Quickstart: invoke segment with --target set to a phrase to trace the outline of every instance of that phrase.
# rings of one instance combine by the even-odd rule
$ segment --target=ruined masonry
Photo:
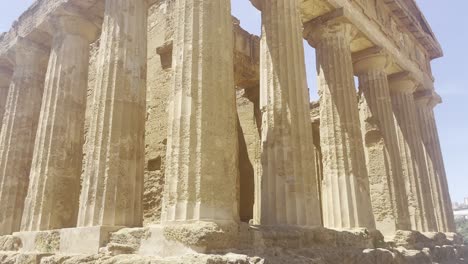
[[[240,27],[240,21],[231,16],[231,0],[36,0],[0,39],[0,262],[9,264],[148,263],[192,263],[391,264],[430,263],[457,264],[468,263],[468,249],[456,233],[448,186],[433,108],[443,101],[435,90],[430,61],[443,56],[441,47],[414,0],[249,0],[262,14],[262,36],[252,35]],[[305,68],[316,66],[319,101],[310,102]],[[305,61],[303,42],[315,48],[317,61]]]

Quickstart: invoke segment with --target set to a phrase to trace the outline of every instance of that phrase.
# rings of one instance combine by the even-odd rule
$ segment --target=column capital
[[[348,42],[351,42],[356,36],[359,32],[359,30],[343,16],[339,9],[338,11],[327,14],[323,16],[312,20],[304,24],[304,37],[312,46],[316,46],[319,42],[330,37],[342,37],[348,39]]]
[[[437,105],[441,103],[442,103],[442,98],[435,91],[431,90],[421,90],[423,91],[419,91],[414,94],[415,101],[419,108],[420,107],[424,107],[428,109],[432,109]]]
[[[48,59],[49,49],[45,47],[40,44],[26,38],[18,37],[17,41],[15,45],[15,64],[19,66],[22,65],[30,65],[33,60],[37,63],[41,63],[46,64]]]
[[[353,61],[353,65],[354,73],[357,75],[366,73],[372,70],[380,70],[384,71],[391,65],[392,61],[390,57],[382,48],[378,47],[374,47],[356,53],[352,55]]]
[[[399,73],[393,74],[389,76],[388,77],[390,91],[392,94],[401,93],[410,94],[414,93],[417,87],[417,84],[411,73],[407,72],[401,72]]]
[[[11,81],[11,77],[13,73],[12,69],[2,66],[0,66],[0,88],[9,86],[9,85]]]
[[[250,0],[250,1],[254,7],[261,11],[262,9],[262,4],[263,0]]]
[[[65,15],[58,15],[54,16],[50,19],[51,27],[52,27],[54,36],[62,34],[68,34],[82,37],[86,39],[90,42],[92,42],[96,39],[98,35],[99,29],[96,25],[87,19],[78,15],[72,15],[69,14]]]

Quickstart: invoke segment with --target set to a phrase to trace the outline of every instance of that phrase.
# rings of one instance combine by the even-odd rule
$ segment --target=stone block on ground
[[[63,229],[60,230],[60,247],[59,251],[63,254],[95,254],[99,253],[100,248],[106,246],[108,243],[111,232],[115,232],[123,227],[99,226],[94,227],[83,227]]]

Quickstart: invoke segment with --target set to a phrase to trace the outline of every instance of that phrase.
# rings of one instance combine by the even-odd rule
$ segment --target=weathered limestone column
[[[430,231],[436,231],[434,213],[434,209],[431,198],[427,167],[424,157],[423,147],[420,139],[421,133],[417,118],[416,108],[413,96],[416,86],[414,82],[404,73],[389,76],[394,118],[395,116],[400,152],[400,156],[402,163],[409,209],[411,225],[412,230],[425,232]]]
[[[437,231],[442,232],[456,232],[452,207],[444,164],[434,113],[433,108],[442,101],[440,97],[431,90],[426,90],[415,95],[417,105],[418,119],[422,134],[422,139],[426,153],[426,161],[430,169],[430,179],[432,190],[432,199],[434,206],[437,225]]]
[[[6,67],[0,66],[0,130],[3,121],[3,117],[5,110],[9,87],[10,86],[12,73],[11,69],[10,69]]]
[[[173,54],[174,76],[173,87],[168,106],[169,113],[166,170],[166,177],[161,220],[164,225],[178,222],[203,221],[225,224],[237,222],[239,218],[238,197],[238,150],[236,104],[233,70],[233,39],[230,0],[176,0],[174,50]]]
[[[287,225],[318,226],[322,224],[320,213],[320,201],[317,186],[318,182],[315,170],[315,156],[309,110],[309,96],[307,87],[302,32],[302,24],[299,11],[299,0],[261,0],[259,2],[262,13],[262,30],[260,58],[260,108],[262,112],[261,147],[261,158],[262,174],[260,175],[261,191],[256,194],[255,211],[257,215],[253,216],[256,224],[269,225]]]
[[[27,39],[19,39],[16,45],[16,62],[8,94],[0,137],[0,235],[10,234],[20,229],[24,203],[27,191],[29,174],[33,155],[34,144],[41,105],[48,50]]]
[[[82,169],[82,149],[84,138],[84,123],[86,103],[88,69],[89,61],[89,43],[97,36],[97,28],[92,23],[75,16],[60,16],[52,19],[54,33],[51,53],[45,82],[43,99],[36,139],[33,159],[31,169],[29,187],[22,220],[21,231],[29,231],[50,230],[76,226],[79,202],[81,167]]]
[[[105,7],[105,14],[97,65],[96,85],[93,99],[94,103],[89,131],[89,138],[80,203],[78,222],[78,227],[93,226],[142,226],[142,197],[144,161],[144,142],[146,110],[146,93],[147,5],[146,0],[106,0]]]
[[[364,51],[354,57],[354,71],[359,78],[360,102],[361,126],[365,150],[367,167],[369,176],[371,201],[377,229],[387,236],[394,236],[397,230],[410,230],[409,214],[402,168],[399,152],[397,135],[393,115],[389,86],[385,70],[389,60],[381,51]]]
[[[308,23],[306,35],[316,49],[317,57],[317,70],[319,81],[320,109],[320,126],[321,144],[323,156],[323,172],[324,176],[322,187],[323,210],[325,226],[331,228],[350,228],[363,227],[371,229],[375,229],[375,224],[369,192],[369,181],[365,163],[365,157],[360,126],[357,97],[353,75],[353,67],[350,46],[351,41],[356,32],[351,24],[336,21]]]

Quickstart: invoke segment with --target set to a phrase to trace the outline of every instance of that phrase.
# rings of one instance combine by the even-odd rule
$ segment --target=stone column
[[[440,97],[431,90],[427,90],[416,94],[416,101],[417,105],[418,119],[422,134],[422,139],[426,153],[426,161],[430,169],[430,179],[432,190],[432,199],[434,206],[438,230],[440,232],[456,232],[452,207],[444,164],[434,113],[434,107],[441,102]]]
[[[96,85],[94,92],[92,115],[90,123],[82,187],[78,220],[78,226],[142,226],[142,195],[145,146],[144,142],[146,111],[146,101],[147,5],[146,0],[105,0],[105,13],[97,65]]]
[[[322,22],[317,23],[311,23],[307,25],[306,36],[316,49],[317,57],[317,73],[319,77],[320,113],[320,130],[323,161],[323,170],[324,178],[322,184],[323,210],[325,226],[331,228],[355,228],[360,227],[374,229],[375,225],[369,191],[369,180],[365,164],[365,157],[360,126],[357,96],[353,75],[353,67],[350,46],[351,41],[356,33],[352,25],[337,21]]]
[[[78,210],[82,161],[82,149],[84,138],[84,123],[86,103],[88,67],[89,63],[89,43],[96,38],[97,29],[94,25],[87,21],[75,16],[61,16],[52,19],[54,35],[45,83],[43,101],[40,115],[30,176],[29,186],[22,221],[21,231],[29,231],[50,230],[76,226]]]
[[[34,42],[24,39],[19,39],[16,45],[15,57],[15,67],[8,93],[0,139],[0,235],[8,234],[20,230],[21,219],[26,195],[35,139],[42,99],[44,80],[48,51]]]
[[[0,130],[3,121],[3,117],[5,110],[9,87],[11,82],[12,71],[8,68],[3,66],[0,66]]]
[[[424,157],[423,147],[420,139],[421,136],[413,94],[416,88],[415,82],[404,73],[389,76],[394,117],[395,117],[400,151],[400,156],[402,163],[409,209],[411,225],[412,230],[425,232],[432,231],[436,231],[434,214],[434,210],[431,198],[427,167]]]
[[[398,143],[387,76],[385,69],[389,60],[386,55],[381,52],[369,52],[363,51],[354,58],[354,70],[359,79],[361,126],[365,150],[367,167],[369,176],[371,201],[377,229],[387,236],[394,236],[397,230],[411,230],[408,208],[401,161],[398,147]]]
[[[164,225],[178,222],[201,221],[220,223],[233,223],[239,220],[238,195],[238,152],[236,102],[233,71],[233,39],[230,0],[177,0],[175,4],[175,28],[173,62],[174,67],[173,84],[168,107],[169,115],[164,196],[161,220]]]
[[[318,226],[322,224],[320,212],[320,201],[317,186],[318,182],[315,170],[315,156],[309,110],[309,97],[306,78],[302,29],[298,0],[263,0],[259,2],[262,13],[262,30],[260,58],[260,107],[262,114],[261,139],[261,160],[262,172],[260,176],[261,190],[257,195],[255,205],[259,214],[255,216],[256,224],[269,225],[287,225]]]

